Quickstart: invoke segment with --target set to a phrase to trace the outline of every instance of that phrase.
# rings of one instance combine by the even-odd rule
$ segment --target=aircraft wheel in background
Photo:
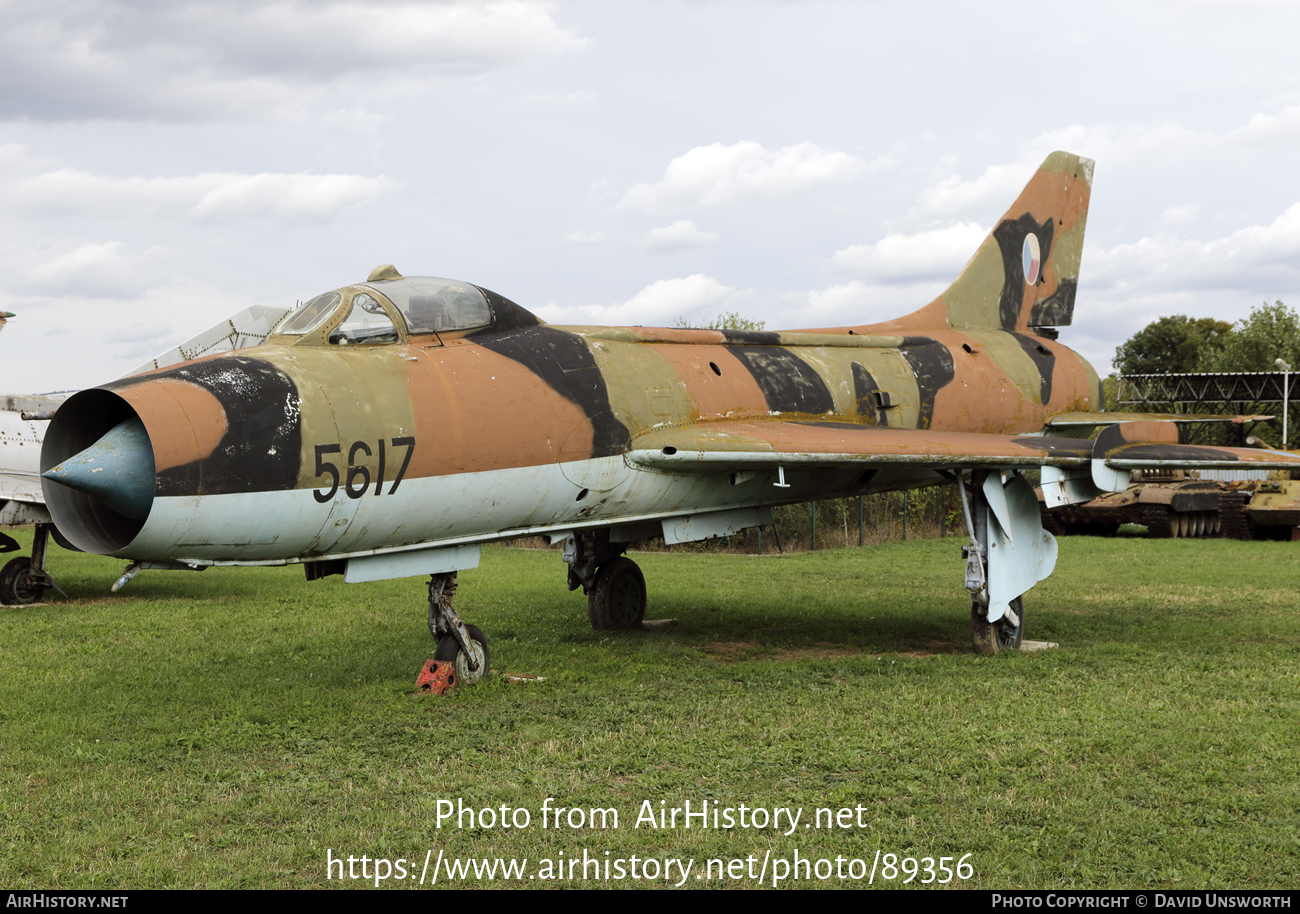
[[[593,585],[589,593],[589,617],[592,627],[597,630],[632,630],[640,628],[644,617],[647,603],[646,588],[643,575],[636,563],[625,557],[619,557],[601,566],[597,571]]]
[[[977,654],[991,655],[1010,650],[1018,650],[1021,645],[1024,626],[1023,597],[1018,597],[1009,604],[1021,623],[1013,627],[1005,616],[994,623],[987,623],[978,604],[972,604],[972,641]]]
[[[472,685],[485,679],[490,674],[490,654],[486,637],[476,625],[464,624],[479,664],[479,669],[470,670],[466,657],[454,635],[447,633],[438,638],[434,656],[435,661],[454,661],[457,680],[460,685]]]
[[[20,605],[38,602],[44,594],[46,588],[33,582],[31,575],[31,560],[28,556],[10,560],[0,571],[0,602],[9,605]]]

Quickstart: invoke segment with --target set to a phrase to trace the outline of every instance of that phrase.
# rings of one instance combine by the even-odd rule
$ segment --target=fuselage
[[[869,326],[795,333],[545,326],[516,305],[481,289],[492,306],[490,326],[384,336],[369,326],[352,345],[339,337],[353,300],[376,302],[377,283],[339,290],[338,314],[306,334],[275,334],[261,346],[115,382],[75,396],[58,412],[47,439],[43,471],[80,452],[127,418],[139,417],[147,432],[155,486],[139,517],[126,517],[84,493],[47,481],[47,497],[60,529],[83,549],[135,559],[281,563],[479,541],[570,528],[635,523],[656,518],[932,483],[934,473],[895,471],[864,480],[861,472],[795,471],[786,490],[762,480],[738,486],[733,478],[646,471],[625,458],[638,437],[655,430],[729,420],[827,422],[884,427],[1006,434],[1036,432],[1051,415],[1094,407],[1098,378],[1087,362],[1059,342],[1029,332],[939,330],[884,334]],[[393,324],[402,327],[391,301],[384,300]]]

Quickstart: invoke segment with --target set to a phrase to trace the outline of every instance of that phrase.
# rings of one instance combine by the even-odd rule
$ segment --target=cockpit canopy
[[[488,290],[460,281],[434,277],[403,277],[390,268],[384,279],[375,278],[379,270],[366,282],[316,296],[287,315],[272,333],[336,345],[368,345],[399,342],[407,337],[493,329],[512,329],[541,323],[534,315],[512,302]]]
[[[381,293],[391,301],[401,313],[411,334],[477,329],[492,324],[492,314],[485,295],[475,286],[452,280],[429,277],[409,277],[385,282],[361,284],[365,287]]]

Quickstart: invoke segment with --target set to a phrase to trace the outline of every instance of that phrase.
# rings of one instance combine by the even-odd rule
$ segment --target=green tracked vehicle
[[[1224,537],[1246,540],[1295,540],[1300,526],[1300,474],[1290,470],[1273,470],[1266,481],[1249,481],[1228,483],[1220,496],[1220,512]]]
[[[1143,469],[1131,471],[1132,485],[1120,492],[1106,494],[1086,503],[1049,509],[1039,497],[1044,529],[1056,535],[1112,536],[1124,523],[1145,526],[1151,538],[1190,537],[1215,537],[1221,534],[1220,501],[1228,484],[1199,479],[1199,472],[1176,469]]]

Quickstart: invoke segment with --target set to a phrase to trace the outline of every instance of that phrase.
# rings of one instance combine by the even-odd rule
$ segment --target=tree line
[[[1122,375],[1215,372],[1276,372],[1275,359],[1280,358],[1300,371],[1300,315],[1279,300],[1271,303],[1266,302],[1252,310],[1249,316],[1233,324],[1211,318],[1190,318],[1184,315],[1162,317],[1148,325],[1119,346],[1113,363],[1116,371]]]

